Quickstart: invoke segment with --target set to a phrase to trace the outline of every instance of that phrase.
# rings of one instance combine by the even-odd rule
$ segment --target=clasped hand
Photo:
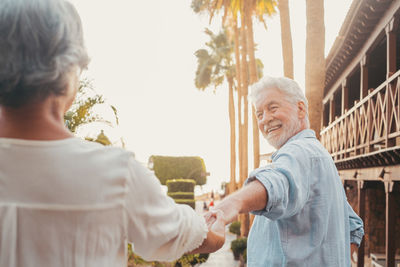
[[[204,216],[208,229],[218,235],[225,237],[225,225],[226,223],[224,217],[224,213],[220,210],[212,210],[203,215]]]

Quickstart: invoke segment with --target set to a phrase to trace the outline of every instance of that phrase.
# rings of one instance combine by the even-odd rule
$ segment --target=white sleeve
[[[152,172],[132,158],[129,162],[130,174],[127,184],[127,189],[126,204],[128,241],[133,243],[135,252],[146,260],[150,260],[171,261],[180,258],[183,254],[192,250],[200,246],[207,235],[208,230],[204,218],[196,213],[190,206],[177,204],[163,192],[159,181]]]

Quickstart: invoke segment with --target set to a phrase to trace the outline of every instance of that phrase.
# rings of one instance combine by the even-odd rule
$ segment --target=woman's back
[[[126,266],[126,242],[133,242],[135,252],[147,259],[164,260],[173,260],[201,245],[208,231],[203,218],[186,205],[178,205],[161,190],[160,183],[150,171],[134,160],[132,154],[122,149],[102,146],[98,144],[74,138],[52,141],[32,141],[17,139],[0,138],[0,247],[0,266]]]
[[[0,139],[0,227],[0,255],[10,255],[10,257],[0,257],[0,266],[113,266],[126,264],[125,259],[127,233],[124,218],[125,195],[129,169],[127,167],[130,154],[122,150],[84,142],[75,138],[56,141],[32,141],[12,139]]]

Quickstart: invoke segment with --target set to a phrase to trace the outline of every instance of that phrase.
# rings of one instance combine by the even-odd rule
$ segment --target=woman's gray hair
[[[87,67],[89,59],[84,45],[82,27],[80,17],[72,4],[64,0],[0,0],[0,105],[12,107],[17,107],[38,99],[43,99],[52,94],[62,95],[69,82],[68,78],[72,70],[77,67],[81,70]]]
[[[251,92],[249,96],[249,100],[255,105],[256,101],[261,97],[262,97],[262,93],[268,90],[273,89],[277,89],[286,95],[287,99],[291,103],[296,106],[298,102],[303,102],[305,105],[307,114],[306,119],[307,126],[309,127],[308,110],[308,101],[298,83],[291,79],[284,77],[275,77],[265,76],[261,79],[251,87]]]

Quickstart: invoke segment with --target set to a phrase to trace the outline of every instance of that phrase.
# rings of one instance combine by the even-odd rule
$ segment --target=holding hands
[[[204,215],[209,232],[208,233],[206,238],[201,246],[193,251],[190,252],[190,254],[203,253],[208,253],[213,252],[219,249],[224,245],[225,241],[225,221],[223,211],[218,210],[208,212]]]

